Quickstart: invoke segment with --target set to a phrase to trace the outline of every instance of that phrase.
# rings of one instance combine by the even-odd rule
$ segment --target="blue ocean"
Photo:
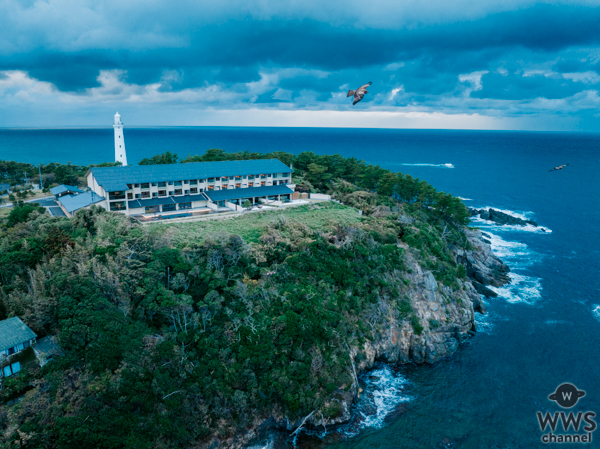
[[[168,150],[182,157],[216,147],[231,152],[311,151],[320,154],[351,156],[426,180],[439,190],[462,197],[469,207],[491,207],[538,222],[539,227],[496,226],[479,220],[473,223],[488,232],[495,252],[510,266],[512,283],[496,290],[500,296],[486,301],[488,313],[477,317],[478,333],[459,348],[456,354],[433,365],[390,367],[382,365],[364,379],[374,412],[354,428],[332,429],[299,437],[295,444],[304,448],[428,448],[539,448],[548,446],[542,443],[536,412],[560,410],[548,397],[561,384],[568,381],[587,393],[571,411],[600,411],[600,201],[598,196],[600,165],[600,134],[469,131],[325,129],[289,128],[206,128],[124,129],[128,160],[132,163]],[[65,162],[88,164],[114,160],[113,129],[0,130],[0,158],[33,163]],[[564,170],[548,172],[551,167],[569,163]],[[600,429],[594,437],[600,443]]]

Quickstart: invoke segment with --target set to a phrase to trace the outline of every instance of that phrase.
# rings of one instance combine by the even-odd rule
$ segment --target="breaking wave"
[[[596,304],[594,304],[593,307],[594,307],[592,310],[593,315],[599,320],[600,320],[600,305]]]
[[[488,229],[497,230],[527,232],[542,234],[547,234],[552,233],[552,230],[544,226],[535,226],[528,224],[524,226],[516,225],[501,225],[489,220],[482,219],[478,216],[471,217],[471,221],[475,223],[480,227]],[[535,214],[529,211],[521,212],[517,212],[501,208],[487,206],[476,209],[488,210],[491,208],[516,218],[524,220],[532,220]]]
[[[533,251],[524,243],[513,241],[508,241],[495,234],[488,232],[483,232],[484,236],[489,239],[492,250],[494,254],[505,262],[511,269],[509,276],[511,280],[509,284],[499,287],[487,286],[493,291],[510,303],[517,303],[521,302],[532,305],[536,303],[541,297],[542,286],[541,283],[541,278],[527,275],[523,273],[527,268],[540,259],[539,255]]]
[[[425,166],[436,167],[451,168],[455,168],[455,166],[454,165],[450,163],[440,164],[420,163],[403,163],[399,165],[410,166]]]
[[[403,375],[395,372],[388,366],[384,365],[361,376],[361,381],[364,391],[354,407],[354,416],[350,423],[336,430],[346,437],[354,437],[364,428],[383,428],[386,417],[399,410],[400,404],[410,401],[411,397],[406,394],[406,388],[409,382]]]

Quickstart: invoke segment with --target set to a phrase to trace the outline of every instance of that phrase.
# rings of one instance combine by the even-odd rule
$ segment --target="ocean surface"
[[[252,128],[204,128],[124,129],[129,163],[169,150],[182,156],[202,153],[210,147],[231,151],[310,151],[354,157],[424,179],[438,189],[462,197],[470,207],[493,207],[535,220],[541,227],[495,227],[480,221],[474,223],[489,233],[495,252],[512,268],[512,284],[496,289],[500,296],[486,301],[488,313],[477,317],[478,332],[453,355],[433,365],[390,367],[382,365],[363,379],[366,387],[365,402],[355,411],[366,416],[359,425],[300,435],[295,444],[301,448],[327,449],[372,448],[468,448],[543,448],[536,412],[562,410],[547,398],[560,384],[568,381],[587,393],[571,411],[600,411],[600,138],[598,134],[461,131]],[[78,164],[98,163],[114,159],[113,129],[20,130],[0,129],[0,158],[35,163],[60,162]],[[600,429],[595,432],[594,443],[585,447],[600,447]],[[568,163],[565,170],[548,172],[551,167]]]

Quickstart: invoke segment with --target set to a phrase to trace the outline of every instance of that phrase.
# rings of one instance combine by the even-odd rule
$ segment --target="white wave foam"
[[[499,287],[487,286],[493,291],[510,303],[514,303],[523,302],[531,305],[537,302],[541,297],[542,286],[541,285],[541,278],[525,275],[518,272],[533,264],[539,257],[536,253],[530,250],[526,244],[519,242],[511,241],[507,241],[495,234],[488,232],[484,232],[485,237],[489,239],[492,252],[506,263],[512,270],[509,274],[511,282],[505,286]]]
[[[495,255],[504,261],[518,259],[522,259],[529,260],[533,253],[526,244],[514,241],[506,241],[499,236],[490,232],[483,232],[484,236],[489,240],[492,251]]]
[[[458,196],[460,197],[457,197],[463,201],[472,201],[472,199],[462,197]]]
[[[528,224],[524,226],[516,225],[501,225],[496,223],[489,220],[484,220],[477,216],[474,216],[470,218],[472,222],[477,223],[478,227],[495,230],[496,231],[509,231],[528,232],[542,234],[547,234],[552,233],[552,230],[546,227],[542,226],[535,226]]]
[[[403,163],[400,165],[411,166],[423,166],[438,167],[451,168],[455,168],[454,164],[449,163],[441,164],[421,163]]]
[[[514,272],[509,273],[512,282],[502,287],[498,287],[488,286],[488,288],[496,293],[510,303],[518,303],[522,302],[531,305],[535,304],[541,297],[541,293],[542,287],[540,278],[522,275]]]
[[[476,313],[474,319],[475,317],[475,323],[476,329],[478,333],[484,333],[490,335],[492,334],[492,330],[494,326],[495,316],[492,316],[491,312],[489,311],[488,302],[484,300],[482,296],[483,301],[487,311],[485,314]]]
[[[381,368],[371,372],[366,379],[366,387],[363,393],[370,402],[374,405],[376,412],[370,415],[366,415],[360,426],[362,428],[368,427],[379,428],[383,427],[385,417],[395,410],[400,403],[409,401],[411,398],[404,394],[405,385],[409,382],[406,378],[400,375],[393,373],[389,367],[385,366]]]
[[[592,310],[593,315],[598,319],[600,320],[600,305],[596,304],[593,304],[594,308]]]
[[[489,206],[485,206],[480,209],[489,211],[489,209],[493,209],[511,216],[517,218],[524,220],[531,220],[535,213],[531,211],[524,211],[518,212],[506,209],[502,209],[497,207]]]

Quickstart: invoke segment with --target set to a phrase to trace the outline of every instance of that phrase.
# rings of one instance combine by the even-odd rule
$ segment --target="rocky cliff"
[[[257,425],[246,434],[235,441],[221,442],[213,447],[247,447],[248,441],[256,441],[275,429],[292,432],[302,426],[318,429],[338,425],[351,419],[352,403],[361,391],[357,377],[361,372],[371,369],[379,360],[390,364],[419,363],[432,363],[456,351],[460,343],[475,332],[474,312],[485,313],[480,294],[494,294],[485,285],[500,286],[509,282],[509,268],[493,254],[489,242],[481,231],[467,230],[466,235],[472,246],[472,250],[454,249],[457,262],[464,264],[467,271],[467,279],[459,282],[459,289],[455,290],[437,281],[431,271],[424,270],[418,262],[416,256],[407,245],[400,243],[406,249],[407,287],[406,293],[410,298],[412,309],[421,328],[406,320],[398,321],[390,310],[378,322],[373,331],[374,338],[361,346],[347,347],[354,362],[352,369],[355,381],[350,385],[340,385],[324,408],[337,404],[340,412],[335,418],[325,419],[318,410],[308,416],[291,421],[282,416],[257,421]],[[271,447],[275,447],[272,442],[282,438],[282,434],[271,434]]]

